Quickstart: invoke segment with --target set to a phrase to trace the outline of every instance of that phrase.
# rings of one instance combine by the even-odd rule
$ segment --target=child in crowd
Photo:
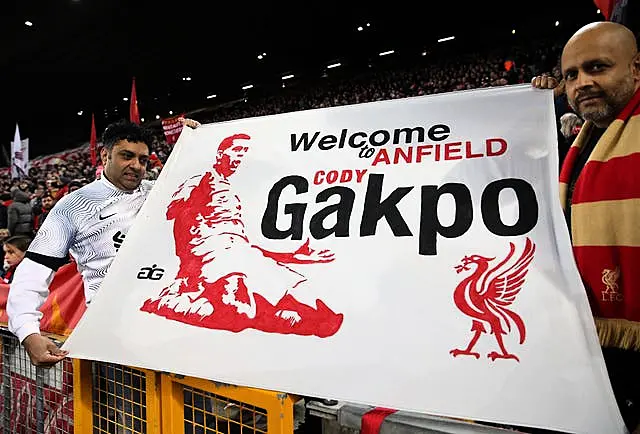
[[[32,239],[26,236],[19,235],[17,236],[13,236],[6,239],[3,244],[4,256],[4,268],[1,276],[4,283],[11,283],[15,269],[23,259]]]

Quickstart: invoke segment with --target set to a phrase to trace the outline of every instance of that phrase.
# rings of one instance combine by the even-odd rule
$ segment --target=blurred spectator
[[[574,113],[572,112],[565,112],[559,119],[561,135],[559,138],[559,152],[560,163],[561,165],[570,147],[577,136],[583,124],[583,120]]]
[[[28,248],[31,242],[31,238],[26,236],[13,236],[8,238],[3,242],[4,260],[4,266],[1,277],[5,283],[11,283],[15,270],[18,265],[23,259]]]
[[[83,186],[81,185],[83,185],[81,180],[72,180],[68,185],[68,193],[72,193],[72,192],[77,190]]]
[[[0,229],[8,229],[8,206],[10,203],[11,196],[7,193],[2,193],[0,196]]]
[[[40,202],[46,190],[46,186],[44,182],[40,181],[39,180],[35,189],[33,197],[32,197],[30,205],[33,207],[37,206]]]
[[[563,135],[567,141],[570,147],[573,141],[578,134],[582,126],[583,122],[581,118],[574,113],[566,113],[560,117],[561,131]]]
[[[29,236],[29,237],[33,236],[33,219],[32,208],[30,205],[30,197],[28,193],[22,190],[22,183],[19,188],[14,188],[11,193],[11,196],[13,201],[8,208],[8,229],[11,236],[22,235]]]
[[[41,227],[49,212],[53,208],[55,201],[53,197],[50,193],[46,193],[42,198],[41,203],[37,206],[33,207],[34,223],[34,230],[37,231]]]

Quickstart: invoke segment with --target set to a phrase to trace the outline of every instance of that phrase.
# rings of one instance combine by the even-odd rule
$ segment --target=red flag
[[[92,123],[91,127],[90,146],[90,155],[92,167],[96,167],[97,157],[97,140],[96,135],[95,118],[93,112],[92,114]]]
[[[42,331],[68,336],[81,318],[86,309],[84,298],[84,288],[82,278],[77,269],[77,264],[73,261],[58,269],[49,287],[50,295],[40,309],[43,314],[40,325]],[[0,324],[7,324],[6,304],[10,285],[0,282]]]
[[[614,7],[617,2],[616,0],[594,0],[595,5],[599,8],[601,12],[604,16],[606,20],[609,20]]]
[[[132,88],[130,102],[130,121],[135,123],[139,125],[140,123],[140,117],[138,108],[136,92],[135,83],[135,76],[132,83]]]

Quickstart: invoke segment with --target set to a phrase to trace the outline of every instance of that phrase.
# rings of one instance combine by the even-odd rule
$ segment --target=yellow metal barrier
[[[200,433],[205,434],[238,432],[245,433],[273,433],[292,434],[294,429],[293,408],[296,398],[290,395],[257,389],[218,384],[206,380],[162,374],[163,399],[162,403],[163,433]]]
[[[295,397],[285,394],[257,389],[220,384],[205,380],[104,363],[74,360],[74,432],[79,433],[173,434],[256,433],[292,434],[294,429],[294,409]]]

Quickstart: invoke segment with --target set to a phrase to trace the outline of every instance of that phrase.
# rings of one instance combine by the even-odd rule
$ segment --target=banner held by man
[[[314,110],[214,124],[184,131],[89,309],[65,344],[71,356],[161,370],[235,384],[447,416],[583,433],[625,432],[609,383],[588,303],[572,257],[569,238],[558,201],[556,138],[551,93],[518,86]]]

